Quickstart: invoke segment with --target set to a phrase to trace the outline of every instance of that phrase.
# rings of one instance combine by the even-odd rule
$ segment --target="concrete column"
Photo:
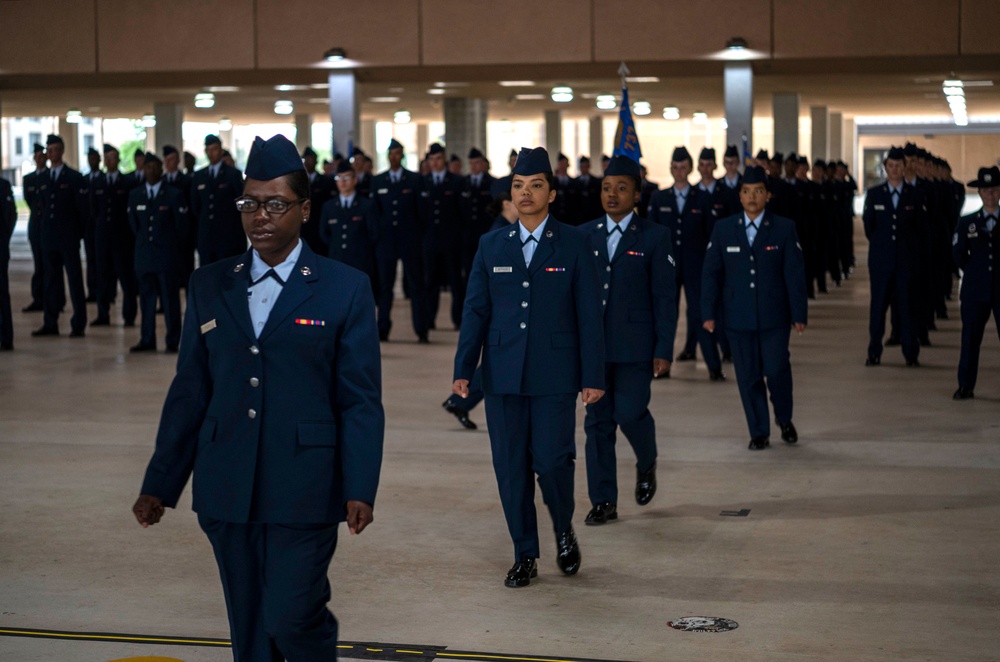
[[[352,145],[358,147],[367,154],[373,154],[375,147],[375,134],[376,120],[365,120],[360,123],[360,130],[359,137]],[[352,157],[350,153],[346,148],[343,152],[347,158]]]
[[[830,113],[829,120],[830,134],[828,158],[835,160],[843,159],[844,141],[844,122],[842,112]]]
[[[443,103],[443,111],[445,127],[445,138],[446,148],[449,154],[457,154],[464,161],[471,147],[476,147],[485,152],[487,148],[486,144],[487,134],[486,128],[488,109],[487,101],[483,99],[467,98],[444,98]]]
[[[830,114],[826,106],[810,106],[810,114],[812,126],[811,147],[810,155],[813,160],[820,158],[825,160],[829,158],[830,136]]]
[[[430,144],[429,128],[429,124],[418,124],[416,128],[416,145],[404,145],[415,157],[414,167],[419,166],[419,160]]]
[[[296,137],[295,140],[296,147],[301,154],[307,146],[311,145],[311,115],[298,112],[295,116]]]
[[[795,93],[775,93],[773,97],[774,141],[774,151],[787,155],[790,152],[797,152],[799,148],[799,95]]]
[[[562,118],[560,110],[546,110],[544,113],[545,135],[545,147],[549,154],[554,169],[557,157],[562,147]]]
[[[356,80],[353,71],[330,73],[328,77],[329,86],[328,93],[330,118],[332,125],[333,152],[340,152],[349,158],[351,147],[356,145],[360,147],[360,133],[358,103],[356,91]],[[374,127],[373,125],[368,143],[368,151],[372,151],[374,147]]]
[[[861,167],[857,160],[857,151],[858,138],[854,119],[848,119],[843,122],[842,151],[841,159],[850,166],[850,172],[860,183],[861,179],[859,173]]]
[[[172,145],[183,152],[183,140],[182,127],[184,116],[184,108],[183,104],[172,103],[154,102],[153,107],[153,113],[156,119],[156,125],[152,143],[157,154],[162,154],[164,145]],[[151,143],[147,139],[147,144]]]
[[[738,150],[742,152],[743,138],[746,137],[749,150],[754,150],[752,117],[753,119],[753,75],[752,66],[748,63],[726,63],[724,70],[724,82],[725,114],[727,122],[727,145],[736,145]]]
[[[81,166],[81,156],[79,142],[79,135],[78,124],[72,124],[65,121],[64,117],[57,120],[56,132],[64,141],[64,150],[63,161],[78,170],[86,171],[86,160]],[[126,158],[123,154],[123,160]],[[131,158],[130,154],[127,158]]]
[[[226,131],[219,131],[218,135],[222,144],[223,149],[229,150],[235,157],[235,142],[233,129]]]
[[[589,152],[591,160],[592,171],[603,176],[603,172],[600,171],[601,159],[604,147],[603,124],[603,118],[599,115],[593,116],[589,119]]]

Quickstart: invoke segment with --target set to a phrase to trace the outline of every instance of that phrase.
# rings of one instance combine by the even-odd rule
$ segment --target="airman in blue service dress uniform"
[[[44,254],[45,282],[45,305],[43,326],[32,332],[33,336],[59,335],[58,320],[63,304],[63,272],[65,269],[73,311],[70,337],[84,337],[87,323],[86,298],[80,253],[80,243],[83,238],[88,209],[86,184],[81,174],[63,162],[64,142],[58,135],[50,134],[46,142],[46,151],[51,165],[45,194],[41,196],[42,231],[41,242]]]
[[[575,400],[582,387],[584,404],[594,404],[604,393],[604,346],[601,295],[587,235],[549,216],[549,206],[556,197],[549,156],[543,148],[522,149],[513,172],[512,195],[520,214],[517,226],[486,234],[481,241],[471,273],[455,361],[453,393],[467,397],[470,382],[482,355],[482,377],[494,467],[508,528],[514,544],[515,563],[506,576],[505,586],[526,587],[537,573],[536,561],[540,552],[534,501],[534,479],[536,475],[552,519],[558,548],[557,564],[567,576],[579,571],[581,556],[572,524],[574,506]]]
[[[337,621],[326,607],[332,591],[326,575],[336,546],[338,523],[346,521],[351,533],[360,533],[371,521],[381,464],[384,421],[381,397],[380,357],[373,299],[368,279],[358,271],[314,254],[300,239],[300,227],[309,213],[308,180],[295,146],[281,135],[266,141],[256,138],[248,159],[246,187],[238,202],[253,250],[197,270],[191,280],[177,372],[166,398],[154,453],[133,511],[142,526],[158,523],[166,507],[173,507],[193,471],[193,507],[214,549],[224,588],[235,661],[278,661],[327,662],[337,658]]]
[[[866,195],[863,213],[864,232],[869,241],[868,267],[870,272],[871,294],[867,366],[877,366],[881,362],[886,313],[892,301],[899,310],[901,347],[907,366],[919,366],[919,350],[914,304],[918,294],[915,290],[921,255],[925,252],[928,234],[926,215],[925,199],[918,189],[903,180],[904,157],[903,150],[897,147],[890,150],[884,162],[888,181],[869,189]]]
[[[134,177],[119,172],[120,155],[118,149],[105,143],[103,148],[105,163],[107,168],[105,188],[105,195],[107,212],[102,223],[98,224],[95,233],[95,244],[100,270],[100,287],[97,297],[97,317],[92,324],[106,321],[110,325],[110,306],[116,295],[119,282],[121,286],[120,310],[125,327],[133,327],[138,310],[138,287],[135,266],[135,235],[129,221],[129,196],[136,186]]]
[[[232,203],[242,192],[243,180],[241,173],[235,168],[224,163],[222,158],[223,152],[221,141],[217,136],[211,134],[205,137],[205,149],[210,165],[194,173],[190,197],[191,213],[196,223],[198,255],[201,267],[224,258],[243,254],[246,249],[246,238],[241,226],[240,216]]]
[[[328,245],[322,235],[321,221],[320,217],[325,205],[336,193],[336,187],[332,178],[316,170],[318,154],[308,145],[302,152],[302,160],[310,182],[311,216],[302,229],[302,237],[314,252],[321,255],[327,254]]]
[[[489,230],[494,218],[488,212],[493,202],[492,190],[495,179],[488,171],[487,159],[479,149],[472,147],[468,155],[470,174],[464,179],[462,194],[462,267],[463,277],[466,283],[481,236]]]
[[[171,145],[164,145],[163,150],[163,180],[164,184],[178,190],[181,195],[185,208],[190,212],[191,177],[180,171],[180,162],[181,156],[179,150]],[[189,216],[187,220],[188,231],[181,237],[177,265],[177,277],[182,289],[186,286],[195,267],[195,255],[197,248],[197,234]]]
[[[101,155],[97,150],[92,147],[87,152],[89,171],[84,177],[87,190],[88,206],[88,215],[85,225],[84,242],[84,250],[86,263],[85,278],[88,303],[96,302],[96,298],[99,287],[99,281],[95,244],[95,228],[106,212],[105,204],[103,174],[100,167]]]
[[[596,176],[591,173],[591,162],[588,156],[581,156],[578,160],[579,176],[572,180],[573,196],[576,208],[573,212],[582,223],[598,217],[603,213],[601,202],[601,177]]]
[[[424,221],[421,216],[419,202],[423,184],[421,176],[402,167],[403,145],[392,138],[388,150],[389,169],[372,178],[371,194],[378,222],[378,242],[376,248],[379,294],[377,298],[379,336],[382,341],[388,340],[392,324],[391,316],[398,261],[402,260],[404,275],[411,285],[411,315],[413,327],[419,342],[427,343],[429,323],[426,316],[423,258]]]
[[[325,203],[318,217],[321,239],[328,247],[327,257],[353,267],[366,274],[374,284],[376,275],[374,252],[378,237],[377,222],[372,201],[366,197],[362,197],[356,190],[356,173],[348,161],[340,161],[335,178],[338,191],[336,195]]]
[[[162,179],[162,162],[154,152],[148,152],[144,159],[145,184],[132,190],[129,197],[129,222],[135,237],[135,271],[138,280],[141,314],[140,340],[130,352],[156,351],[156,314],[158,297],[162,305],[166,327],[165,343],[167,352],[177,352],[181,334],[180,284],[178,265],[184,238],[189,231],[187,204],[179,190],[164,183]]]
[[[725,381],[718,349],[710,333],[703,328],[700,308],[702,267],[706,249],[712,230],[713,221],[709,208],[710,203],[705,193],[687,183],[693,164],[692,157],[684,146],[674,149],[671,161],[671,172],[674,179],[673,187],[656,192],[650,200],[649,220],[666,227],[673,241],[672,252],[677,268],[676,299],[679,305],[680,292],[683,287],[686,303],[687,332],[683,351],[677,357],[678,361],[695,360],[695,343],[700,346],[712,381]]]
[[[980,168],[977,179],[967,185],[978,190],[984,206],[977,212],[963,217],[959,221],[952,240],[954,261],[963,272],[960,294],[962,327],[961,348],[958,370],[958,388],[953,396],[957,401],[973,398],[977,379],[980,351],[986,325],[992,313],[996,324],[1000,318],[1000,232],[997,228],[1000,222],[1000,168],[994,166],[987,168]]]
[[[425,296],[428,323],[433,329],[439,306],[441,285],[447,284],[451,294],[450,318],[456,330],[461,325],[462,307],[465,297],[465,280],[462,276],[462,217],[461,208],[462,178],[448,171],[443,147],[438,142],[430,146],[428,157],[431,172],[425,176],[421,193],[421,211],[426,229],[424,240]]]
[[[802,250],[797,240],[793,222],[765,210],[768,178],[762,167],[746,168],[741,189],[742,214],[719,221],[715,226],[705,259],[702,298],[706,329],[714,331],[721,308],[729,337],[740,395],[751,435],[750,450],[760,450],[769,446],[770,420],[767,398],[769,392],[776,420],[787,443],[796,443],[799,437],[792,421],[792,378],[788,347],[791,326],[801,335],[807,324],[807,301]]]
[[[639,506],[648,504],[656,491],[656,464],[657,452],[654,420],[649,410],[651,378],[669,371],[676,329],[675,270],[668,232],[663,227],[641,218],[633,212],[639,197],[641,177],[638,163],[625,156],[615,156],[603,174],[601,198],[606,215],[580,227],[588,234],[603,288],[606,394],[597,402],[588,406],[585,419],[588,492],[592,507],[585,520],[587,525],[599,525],[618,518],[617,497],[616,429],[620,428],[635,452],[637,477],[634,495]]]
[[[46,185],[47,165],[47,158],[45,147],[35,142],[33,149],[33,159],[36,165],[36,171],[24,175],[22,183],[23,187],[23,197],[29,208],[29,217],[27,235],[33,258],[33,271],[30,282],[31,302],[23,308],[21,312],[41,312],[44,307],[44,274],[43,251],[41,244],[41,189]]]
[[[13,350],[13,325],[8,270],[10,258],[9,244],[13,233],[17,218],[17,214],[11,184],[5,179],[0,178],[0,350],[4,351]]]

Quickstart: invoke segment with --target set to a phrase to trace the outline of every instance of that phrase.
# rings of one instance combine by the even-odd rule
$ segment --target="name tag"
[[[203,323],[200,328],[202,335],[216,328],[217,324],[215,318],[204,324]]]
[[[877,211],[883,211],[885,210],[885,206],[884,205],[876,204],[875,203],[874,208]]]
[[[143,204],[144,205],[137,205],[137,208],[136,206],[137,211],[142,211],[146,210],[147,206]]]
[[[740,251],[740,247],[738,246],[728,246],[727,248],[727,252],[732,253],[739,253]]]
[[[377,190],[377,194],[387,194],[389,191],[389,189],[387,188],[381,188]]]
[[[974,233],[970,233],[966,236],[969,238],[974,238],[978,237],[978,233],[976,232],[972,232]]]
[[[200,184],[197,186],[197,190],[202,190],[206,188],[206,185],[204,184]]]
[[[493,273],[512,273],[512,266],[494,266],[493,269]]]

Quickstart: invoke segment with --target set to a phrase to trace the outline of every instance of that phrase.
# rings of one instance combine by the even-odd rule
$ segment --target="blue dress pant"
[[[713,335],[702,327],[701,306],[701,285],[700,278],[689,277],[679,280],[676,299],[679,311],[680,292],[683,287],[686,306],[686,316],[687,332],[684,351],[694,354],[695,341],[700,346],[703,359],[710,372],[719,372],[722,368],[719,350]]]
[[[0,345],[11,345],[13,341],[12,307],[9,286],[9,276],[8,272],[9,262],[9,258],[5,256],[0,261]]]
[[[175,348],[179,345],[181,330],[181,319],[179,289],[176,271],[168,272],[150,272],[139,274],[138,279],[141,314],[140,343],[147,345],[156,346],[156,321],[157,297],[159,297],[163,307],[166,329],[165,341],[168,348]]]
[[[606,502],[617,503],[618,494],[616,452],[616,429],[620,428],[635,452],[637,471],[646,472],[655,465],[657,454],[654,419],[648,409],[651,395],[652,361],[637,363],[605,363],[606,394],[596,403],[587,406],[585,421],[586,443],[585,447],[589,498],[592,504]]]
[[[73,312],[71,319],[71,330],[75,332],[84,332],[87,322],[86,298],[79,243],[72,246],[49,248],[44,251],[45,295],[43,319],[44,328],[58,329],[58,319],[65,302],[65,294],[63,272],[65,270]]]
[[[327,608],[331,593],[327,572],[337,544],[337,524],[301,524],[231,523],[200,515],[199,523],[212,545],[220,572],[229,620],[235,662],[331,662],[337,659],[338,622]]]
[[[422,247],[417,239],[408,243],[399,238],[390,236],[378,242],[376,246],[376,256],[378,275],[377,279],[379,292],[377,298],[378,329],[381,335],[388,335],[392,325],[391,318],[398,261],[403,260],[404,280],[409,280],[410,286],[409,292],[411,307],[411,315],[414,332],[419,336],[427,336],[429,323],[426,311]]]
[[[871,293],[868,358],[880,358],[882,354],[886,314],[891,302],[898,311],[901,349],[905,359],[911,361],[918,358],[920,348],[917,334],[916,321],[912,305],[913,299],[911,292],[913,285],[910,274],[902,270],[889,273],[871,271],[870,276],[870,285]]]
[[[755,331],[726,329],[731,346],[738,387],[751,437],[768,437],[770,433],[770,419],[767,401],[768,391],[774,408],[775,420],[780,424],[792,422],[792,377],[789,350],[790,327]]]
[[[528,557],[540,557],[536,511],[534,504],[534,483],[536,475],[545,503],[551,516],[556,536],[571,528],[574,506],[574,491],[576,404],[577,393],[531,396],[515,395],[485,395],[486,413],[495,472],[502,504],[510,535],[514,544],[515,560]]]
[[[977,381],[981,344],[983,340],[986,326],[992,313],[995,321],[1000,319],[1000,299],[990,302],[961,302],[961,314],[962,326],[960,360],[958,370],[958,383],[960,387],[974,390]]]

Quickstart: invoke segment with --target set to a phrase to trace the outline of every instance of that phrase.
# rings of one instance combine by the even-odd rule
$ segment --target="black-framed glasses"
[[[255,213],[262,205],[267,214],[278,215],[286,213],[293,205],[303,203],[307,199],[305,198],[289,201],[281,199],[270,199],[262,202],[253,198],[246,197],[236,198],[235,203],[238,211],[242,213]]]

